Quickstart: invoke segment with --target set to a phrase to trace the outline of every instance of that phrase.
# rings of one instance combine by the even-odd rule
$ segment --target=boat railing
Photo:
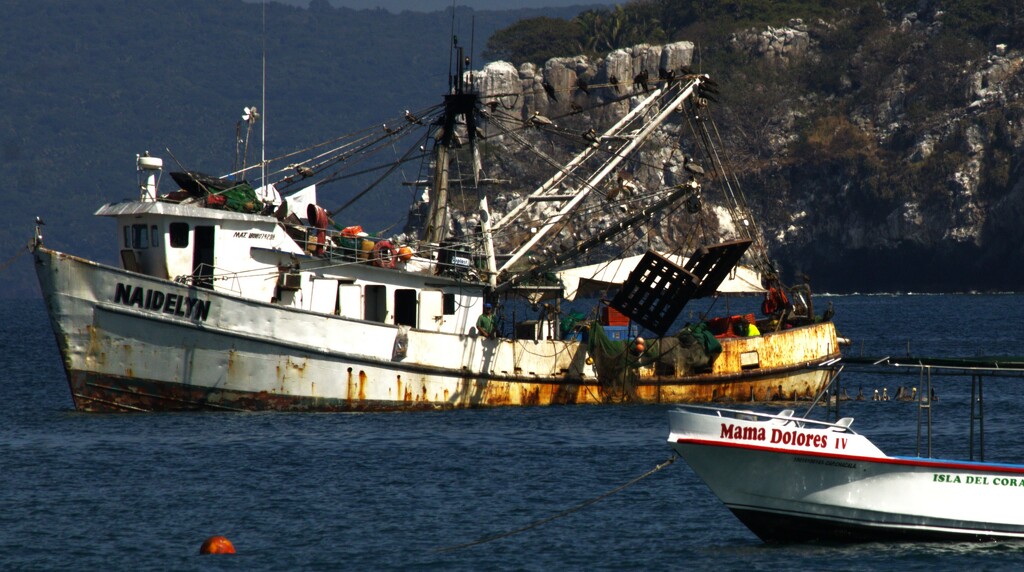
[[[214,289],[214,282],[222,283],[217,289],[240,295],[241,291],[238,273],[217,268],[211,265],[200,263],[193,274],[179,275],[173,279],[176,283],[191,287],[205,288],[210,290]]]
[[[406,270],[427,271],[437,274],[458,277],[479,274],[481,262],[477,253],[479,249],[473,243],[452,241],[438,245],[415,242],[407,244],[394,242],[387,238],[367,234],[358,227],[348,227],[339,230],[335,227],[319,228],[282,220],[282,226],[303,251],[312,256],[343,264],[363,264],[386,268],[400,268]],[[397,264],[403,262],[415,261],[409,264]]]
[[[678,406],[681,410],[699,410],[703,412],[713,412],[719,416],[749,421],[770,422],[785,425],[792,424],[798,427],[828,428],[836,431],[857,434],[850,426],[854,419],[850,417],[842,418],[834,422],[824,421],[794,416],[793,409],[786,409],[774,414],[748,410],[733,409],[720,407],[686,404]]]
[[[867,374],[891,375],[898,374],[919,376],[918,384],[923,390],[917,393],[914,399],[918,404],[916,456],[921,457],[932,457],[933,414],[932,403],[937,399],[933,386],[933,377],[955,378],[961,377],[970,379],[970,407],[968,441],[969,460],[985,462],[985,429],[984,378],[1024,379],[1024,359],[1018,356],[982,356],[960,357],[890,356],[843,356],[844,365],[854,367],[858,373]]]

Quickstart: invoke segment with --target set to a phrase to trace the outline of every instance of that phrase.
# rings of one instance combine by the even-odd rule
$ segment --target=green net
[[[649,365],[658,361],[660,355],[657,342],[639,352],[635,339],[620,341],[609,338],[603,327],[595,321],[590,327],[588,341],[588,351],[594,361],[595,372],[608,400],[629,399],[635,396],[634,386],[639,378],[637,368]]]
[[[579,312],[573,311],[563,317],[560,322],[559,326],[562,339],[569,339],[573,334],[579,330],[583,321],[586,316]]]
[[[702,322],[695,324],[688,324],[677,333],[673,339],[674,345],[669,365],[682,374],[699,373],[709,371],[713,363],[722,350],[720,342],[708,328],[707,323]]]
[[[712,365],[722,350],[722,346],[704,322],[685,326],[676,335],[648,341],[643,351],[638,351],[635,339],[623,341],[610,339],[599,323],[591,324],[588,346],[588,351],[594,361],[594,369],[599,381],[606,390],[627,394],[639,378],[637,368],[653,366],[655,376],[683,377],[712,371]]]
[[[685,345],[690,345],[692,342],[698,344],[708,356],[716,356],[722,352],[722,347],[719,341],[708,328],[706,323],[702,322],[695,324],[688,324],[675,336]]]
[[[233,187],[223,191],[218,191],[212,194],[222,197],[223,204],[223,208],[230,211],[246,213],[253,213],[262,211],[263,205],[252,186],[245,182],[243,182]]]

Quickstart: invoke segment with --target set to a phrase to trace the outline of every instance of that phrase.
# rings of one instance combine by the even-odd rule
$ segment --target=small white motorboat
[[[792,410],[769,414],[714,407],[686,405],[670,412],[670,445],[723,502],[752,531],[765,542],[836,541],[840,542],[945,540],[968,541],[1024,539],[1024,465],[889,456],[850,427],[854,419],[847,417],[832,423],[793,416]]]

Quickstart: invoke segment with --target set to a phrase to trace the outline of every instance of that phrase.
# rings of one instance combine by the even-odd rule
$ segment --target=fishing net
[[[620,341],[609,338],[603,327],[599,323],[593,322],[590,327],[588,342],[588,351],[594,360],[594,368],[606,398],[610,401],[628,400],[636,398],[635,387],[638,377],[637,368],[649,365],[657,361],[659,354],[658,349],[654,346],[647,348],[642,352],[637,351],[635,340]]]
[[[561,339],[572,339],[583,327],[586,316],[579,312],[573,311],[564,316],[560,321],[559,327],[561,335]]]
[[[218,207],[234,212],[251,213],[261,212],[263,205],[252,186],[245,182],[243,182],[229,189],[212,193],[207,198],[207,206]]]
[[[621,341],[610,339],[600,324],[595,323],[591,325],[587,349],[594,360],[595,372],[602,386],[609,395],[627,397],[633,394],[633,389],[639,377],[637,368],[653,366],[655,375],[679,377],[711,371],[713,363],[722,350],[721,345],[704,322],[694,324],[688,324],[675,335],[652,340],[642,352],[638,351],[634,340]]]
[[[704,322],[696,324],[688,324],[676,334],[675,338],[677,345],[673,354],[673,364],[677,371],[697,373],[710,370],[713,363],[722,350],[722,346]]]

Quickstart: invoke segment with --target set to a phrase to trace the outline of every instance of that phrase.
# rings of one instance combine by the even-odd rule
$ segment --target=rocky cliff
[[[722,93],[712,108],[740,182],[763,228],[772,255],[789,283],[808,279],[819,292],[1019,290],[1024,278],[1024,235],[1020,223],[1024,208],[1024,112],[1024,51],[1000,44],[985,47],[985,53],[960,48],[943,31],[943,12],[898,14],[863,37],[851,37],[860,24],[856,18],[812,22],[792,21],[788,26],[751,29],[732,34],[723,47],[695,64],[719,80]],[[659,71],[694,66],[694,43],[680,42],[662,46],[642,45],[616,51],[600,59],[578,57],[550,59],[543,67],[495,62],[474,74],[474,81],[486,96],[500,96],[500,112],[523,123],[537,112],[580,130],[628,111],[636,77],[645,72],[654,83]],[[675,138],[667,128],[655,141],[644,164],[670,167],[646,169],[650,184],[664,184],[671,175]],[[533,168],[510,153],[499,153],[505,175],[526,172]],[[671,242],[676,222],[665,221],[661,239]],[[516,199],[513,193],[504,195],[498,204]],[[512,144],[498,135],[497,144]]]

